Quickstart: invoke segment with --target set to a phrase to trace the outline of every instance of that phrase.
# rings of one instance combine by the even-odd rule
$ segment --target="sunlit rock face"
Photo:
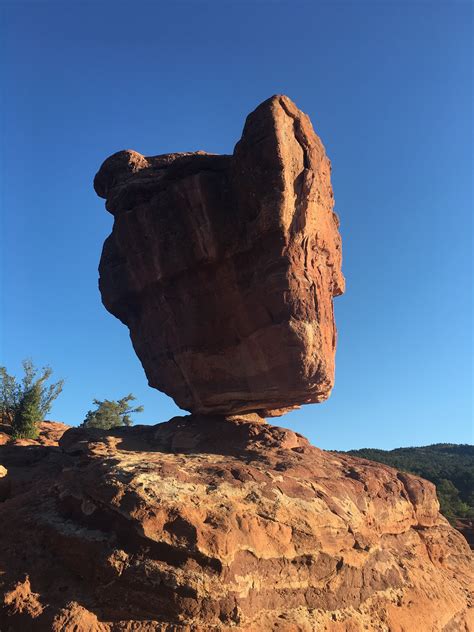
[[[105,242],[100,265],[100,289],[105,307],[129,327],[133,344],[151,385],[171,396],[180,407],[193,412],[233,414],[256,410],[273,416],[300,404],[325,401],[333,387],[336,334],[333,312],[333,298],[344,291],[344,279],[341,272],[341,242],[330,179],[331,165],[308,117],[286,96],[274,96],[260,105],[246,120],[243,134],[232,155],[219,156],[201,152],[145,157],[133,151],[121,151],[106,160],[95,178],[94,187],[115,219],[112,233]]]
[[[16,441],[0,447],[0,462],[8,472],[9,494],[0,505],[0,524],[4,526],[0,551],[0,631],[18,632],[360,632],[465,632],[473,630],[472,589],[474,582],[472,559],[466,540],[439,514],[434,485],[420,478],[352,456],[322,451],[293,431],[245,418],[189,415],[161,424],[109,430],[71,428],[54,445],[51,441],[67,428],[42,426],[39,440],[26,445]]]

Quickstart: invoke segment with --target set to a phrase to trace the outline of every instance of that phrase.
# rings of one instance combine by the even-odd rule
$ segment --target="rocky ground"
[[[464,538],[440,515],[433,484],[379,464],[317,449],[296,433],[261,422],[256,418],[188,417],[177,417],[164,424],[126,428],[110,432],[72,428],[53,422],[42,424],[39,440],[7,443],[8,433],[0,433],[0,520],[2,535],[0,554],[0,628],[1,632],[37,630],[70,631],[144,631],[257,630],[351,632],[466,632],[473,629],[472,606],[473,571],[471,553]]]

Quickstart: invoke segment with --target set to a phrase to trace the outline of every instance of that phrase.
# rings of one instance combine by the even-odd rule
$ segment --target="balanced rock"
[[[94,181],[96,192],[107,200],[106,207],[114,216],[114,229],[104,245],[100,266],[100,289],[105,307],[129,327],[134,348],[144,367],[150,385],[170,395],[181,408],[197,413],[228,414],[256,411],[273,417],[296,405],[326,400],[333,386],[336,337],[332,300],[345,289],[341,268],[341,244],[330,179],[331,165],[308,117],[285,96],[273,96],[248,116],[243,133],[232,155],[219,156],[201,152],[145,157],[135,151],[122,151],[105,160]]]
[[[11,632],[257,632],[467,632],[474,629],[472,604],[474,576],[470,551],[463,537],[440,514],[433,484],[377,463],[313,448],[302,435],[266,423],[214,417],[187,416],[161,424],[106,431],[78,428],[68,430],[60,440],[61,448],[38,442],[36,449],[22,445],[0,446],[0,462],[5,463],[12,493],[0,506],[2,545],[0,549],[0,629]]]

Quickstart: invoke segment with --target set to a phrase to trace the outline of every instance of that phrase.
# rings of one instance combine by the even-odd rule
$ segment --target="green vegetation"
[[[98,428],[106,430],[123,426],[131,426],[133,422],[130,415],[134,413],[139,413],[144,410],[143,406],[131,407],[128,404],[136,399],[131,393],[129,395],[119,400],[100,400],[94,399],[93,402],[96,406],[96,410],[89,410],[82,424],[83,427],[92,428]]]
[[[418,475],[432,482],[436,485],[438,497],[443,515],[453,524],[457,518],[474,519],[474,445],[436,444],[424,447],[403,448],[387,451],[376,449],[349,450],[348,454],[386,464],[400,470]]]
[[[12,438],[36,438],[38,434],[38,423],[42,421],[51,408],[53,402],[59,395],[63,388],[64,380],[46,386],[46,384],[52,374],[52,368],[44,367],[40,370],[36,368],[31,360],[24,360],[22,364],[24,373],[23,378],[19,381],[13,376],[9,374],[4,366],[0,366],[0,423],[12,425]]]
[[[41,402],[41,390],[39,384],[33,384],[24,394],[15,412],[12,423],[12,437],[16,439],[19,438],[36,439],[39,433],[38,428],[39,421],[42,421],[40,408]]]

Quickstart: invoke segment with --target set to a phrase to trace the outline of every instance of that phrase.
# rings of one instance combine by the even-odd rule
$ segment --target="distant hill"
[[[400,470],[416,474],[432,482],[436,485],[438,497],[443,515],[454,525],[459,520],[474,520],[474,445],[462,444],[435,444],[430,446],[418,447],[400,448],[389,451],[368,448],[348,451],[347,454],[386,464]]]

